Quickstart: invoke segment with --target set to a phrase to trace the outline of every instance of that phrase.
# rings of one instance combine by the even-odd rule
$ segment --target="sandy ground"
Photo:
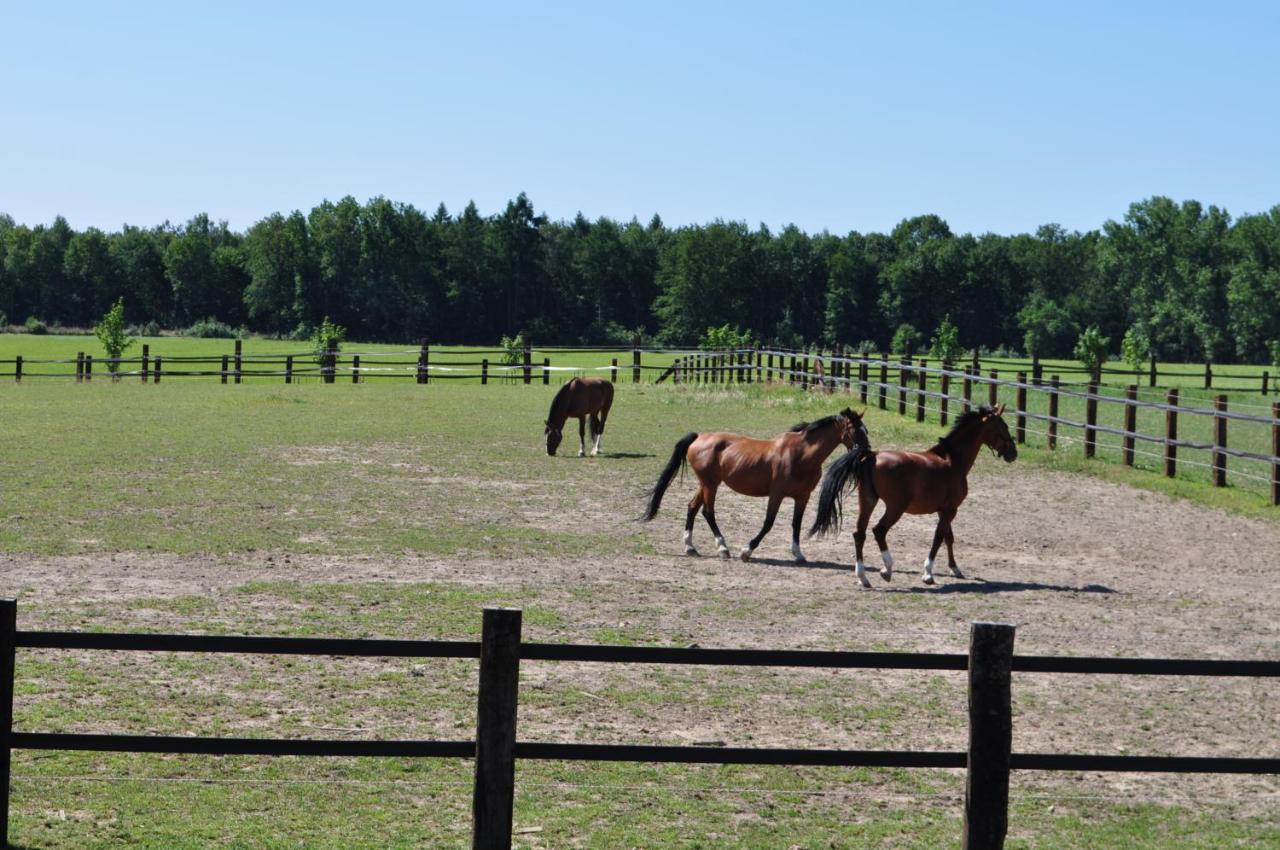
[[[695,533],[705,557],[685,557],[680,542],[687,485],[674,485],[661,514],[644,532],[660,554],[565,560],[552,555],[515,562],[482,557],[328,557],[257,553],[228,558],[129,554],[56,558],[0,556],[0,590],[21,595],[20,628],[84,628],[86,608],[131,598],[217,595],[256,580],[318,582],[435,582],[528,595],[560,615],[562,626],[526,629],[526,639],[594,642],[610,630],[657,644],[732,647],[965,651],[971,620],[1015,622],[1020,653],[1277,659],[1280,651],[1280,527],[1085,478],[985,463],[970,479],[970,496],[955,522],[957,557],[968,580],[951,579],[940,564],[938,587],[922,586],[919,567],[933,533],[932,517],[905,517],[890,535],[898,567],[893,581],[862,591],[852,576],[850,536],[804,542],[808,565],[791,562],[789,503],[752,563],[706,557],[715,547],[701,519]],[[868,671],[741,671],[528,663],[521,686],[530,691],[564,689],[590,698],[522,709],[522,739],[810,746],[964,748],[964,675]],[[1014,682],[1016,751],[1280,756],[1280,683],[1237,679],[1017,675]],[[1031,785],[1159,799],[1230,799],[1263,811],[1280,811],[1280,779],[1263,777],[1049,776],[1018,777]],[[718,504],[719,521],[735,551],[757,530],[763,502],[723,493]],[[634,504],[581,510],[547,526],[562,531],[586,526],[634,531]],[[672,688],[672,697],[621,704],[601,692]],[[148,619],[146,628],[198,631],[201,625],[172,614]],[[394,726],[394,718],[373,718],[361,728]],[[707,689],[730,695],[714,701],[697,697]],[[236,621],[235,594],[228,594],[228,620]]]

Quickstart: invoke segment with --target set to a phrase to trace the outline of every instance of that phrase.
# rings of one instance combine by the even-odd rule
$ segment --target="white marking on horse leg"
[[[865,575],[866,571],[865,564],[861,561],[857,561],[855,565],[855,575],[863,588],[871,588],[871,584]]]
[[[934,558],[927,558],[924,563],[924,565],[922,580],[924,584],[934,584]]]
[[[693,544],[693,534],[691,530],[686,530],[684,533],[683,539],[686,555],[697,556],[698,552]]]
[[[717,544],[719,555],[722,559],[729,559],[731,556],[731,551],[724,537],[717,537]]]
[[[744,547],[740,553],[740,557],[743,562],[749,562],[753,554],[753,549],[749,547]]]
[[[797,563],[806,563],[807,561],[800,548],[798,542],[793,540],[791,548],[793,557]]]
[[[889,550],[885,549],[882,553],[882,557],[884,565],[880,572],[881,575],[886,581],[891,580],[894,560]]]

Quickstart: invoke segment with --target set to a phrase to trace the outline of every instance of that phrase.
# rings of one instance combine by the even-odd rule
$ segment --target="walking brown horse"
[[[743,495],[768,498],[766,517],[761,530],[739,554],[746,562],[773,525],[783,498],[794,499],[792,554],[798,563],[806,562],[799,545],[803,514],[812,491],[820,481],[823,462],[839,446],[869,450],[869,439],[860,414],[847,410],[811,423],[801,423],[771,440],[755,439],[733,433],[688,433],[676,443],[670,460],[650,493],[648,507],[641,520],[649,521],[657,514],[662,498],[675,475],[686,465],[691,465],[699,481],[699,489],[689,502],[684,537],[686,555],[698,555],[692,541],[693,525],[699,508],[716,539],[720,557],[730,558],[730,549],[716,523],[714,508],[717,489],[722,482]]]
[[[855,574],[863,587],[870,587],[862,557],[869,519],[878,501],[883,500],[887,507],[873,530],[884,564],[880,574],[887,581],[892,579],[893,558],[887,545],[887,534],[904,512],[914,514],[937,513],[939,518],[922,579],[925,584],[934,584],[934,560],[945,539],[951,575],[964,578],[954,559],[952,521],[967,494],[967,476],[982,446],[987,446],[1008,463],[1017,458],[1017,448],[1002,417],[1004,405],[994,408],[983,406],[960,415],[951,430],[926,452],[881,451],[872,453],[849,453],[831,465],[823,480],[816,517],[809,535],[822,534],[840,528],[842,495],[850,483],[859,491],[859,510],[855,542]]]
[[[614,395],[614,385],[606,379],[593,377],[583,378],[575,377],[563,385],[553,399],[547,419],[544,422],[547,454],[554,456],[562,440],[562,430],[568,417],[578,417],[581,448],[578,457],[586,455],[585,429],[589,424],[593,441],[592,456],[598,455],[601,449],[603,433]]]

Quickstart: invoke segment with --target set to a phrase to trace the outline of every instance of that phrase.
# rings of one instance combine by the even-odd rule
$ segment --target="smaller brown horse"
[[[922,577],[925,584],[934,584],[934,561],[942,542],[946,541],[949,567],[953,576],[963,578],[954,558],[951,523],[967,493],[967,476],[982,446],[987,446],[1008,463],[1017,458],[1017,448],[1002,417],[1004,405],[994,409],[985,405],[961,415],[948,433],[926,452],[881,451],[873,453],[849,453],[831,465],[823,481],[815,521],[809,532],[810,536],[840,528],[842,495],[849,485],[859,488],[859,510],[855,540],[855,574],[863,587],[871,587],[866,577],[863,553],[867,525],[879,499],[887,505],[873,532],[885,563],[880,575],[887,581],[892,579],[893,558],[887,545],[887,533],[903,514],[938,514],[939,519]]]
[[[606,379],[593,377],[583,378],[575,377],[562,386],[552,401],[548,417],[544,422],[546,439],[546,448],[548,455],[554,456],[562,440],[562,430],[569,417],[578,417],[581,447],[578,456],[586,455],[585,429],[589,425],[593,441],[592,456],[598,455],[601,449],[603,433],[614,395],[614,385]]]
[[[783,498],[794,499],[792,554],[798,563],[806,562],[799,545],[803,514],[811,493],[821,478],[823,461],[839,446],[869,448],[869,439],[860,414],[847,410],[811,423],[802,422],[770,441],[722,432],[687,434],[676,443],[670,460],[650,493],[648,507],[641,519],[647,522],[655,517],[665,492],[678,471],[689,463],[699,479],[699,489],[689,502],[684,540],[686,554],[698,555],[692,541],[693,526],[699,508],[716,539],[720,557],[730,558],[730,550],[716,523],[714,511],[716,493],[721,482],[742,495],[768,498],[766,517],[762,528],[739,555],[746,562],[773,525]]]

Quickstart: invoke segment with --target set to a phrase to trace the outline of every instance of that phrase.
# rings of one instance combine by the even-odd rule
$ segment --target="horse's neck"
[[[841,443],[841,437],[839,429],[834,427],[823,428],[815,440],[804,440],[810,453],[821,461],[831,454]]]
[[[559,429],[563,427],[568,418],[568,413],[570,406],[569,395],[567,392],[559,395],[553,400],[548,417],[548,421],[554,428]]]
[[[970,471],[976,460],[977,455],[982,445],[982,423],[977,423],[961,435],[957,435],[948,441],[948,447],[952,466],[965,475]]]

